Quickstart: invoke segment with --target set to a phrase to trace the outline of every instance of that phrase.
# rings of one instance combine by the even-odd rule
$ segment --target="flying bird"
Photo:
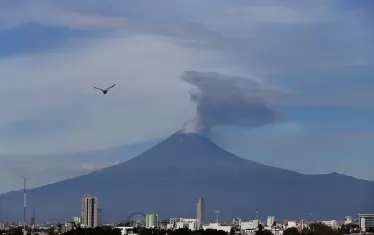
[[[113,85],[105,89],[99,88],[95,86],[92,87],[96,89],[97,89],[102,91],[104,95],[109,91],[109,89],[113,88],[116,84],[113,84]]]

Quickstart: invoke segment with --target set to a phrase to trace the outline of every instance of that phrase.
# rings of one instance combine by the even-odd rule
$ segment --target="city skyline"
[[[218,230],[222,230],[228,233],[234,228],[238,228],[242,231],[253,233],[259,229],[260,225],[267,230],[271,230],[273,234],[279,231],[283,231],[289,228],[296,228],[302,232],[304,228],[309,229],[309,225],[316,223],[321,223],[335,230],[345,225],[357,224],[363,233],[368,229],[374,229],[374,213],[366,214],[358,213],[356,221],[352,216],[345,216],[343,220],[305,220],[301,219],[297,220],[286,220],[282,221],[270,215],[263,220],[256,218],[255,219],[243,220],[240,218],[234,218],[231,222],[225,221],[219,223],[218,218],[214,221],[209,221],[203,222],[205,215],[205,201],[202,197],[197,200],[196,215],[198,216],[194,219],[180,217],[176,218],[160,219],[158,213],[150,213],[144,214],[144,224],[135,224],[137,225],[126,224],[132,221],[122,221],[120,224],[126,223],[125,226],[112,222],[104,225],[116,228],[128,230],[135,228],[137,226],[143,226],[149,229],[164,229],[173,230],[186,228],[192,231],[209,229]],[[81,217],[74,217],[74,223],[68,220],[62,221],[65,225],[63,226],[66,232],[72,229],[76,226],[82,226],[82,228],[93,228],[102,226],[98,221],[98,198],[88,194],[82,195],[81,208]],[[28,229],[39,229],[43,225],[35,224],[35,220],[23,225],[19,222],[19,226],[25,226],[25,234]],[[10,224],[0,220],[0,231]]]

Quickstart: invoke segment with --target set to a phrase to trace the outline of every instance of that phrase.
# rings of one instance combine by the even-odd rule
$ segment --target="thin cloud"
[[[162,37],[137,36],[133,37],[124,36],[119,38],[109,39],[88,45],[78,53],[71,51],[49,53],[41,55],[28,55],[0,62],[0,67],[4,77],[11,77],[6,87],[2,89],[2,96],[7,97],[0,102],[3,107],[8,107],[9,112],[5,116],[0,118],[0,126],[5,128],[16,120],[22,122],[38,118],[41,111],[46,117],[53,117],[51,111],[57,107],[62,111],[59,118],[72,123],[61,131],[45,135],[41,139],[36,134],[29,141],[9,140],[4,133],[0,133],[1,144],[0,152],[19,152],[19,146],[23,146],[23,152],[50,152],[86,150],[90,149],[137,142],[147,138],[155,138],[169,133],[180,127],[186,118],[193,115],[193,105],[189,101],[188,92],[189,86],[181,82],[178,78],[186,68],[207,67],[214,65],[209,54],[177,46]],[[118,83],[116,89],[110,94],[104,98],[93,89],[90,85],[104,86],[108,83]],[[165,125],[154,125],[155,120],[164,120]],[[77,107],[75,111],[68,107]],[[12,131],[8,127],[7,134]]]

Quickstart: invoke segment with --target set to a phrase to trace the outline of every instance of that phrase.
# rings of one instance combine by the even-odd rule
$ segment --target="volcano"
[[[87,193],[93,194],[99,198],[99,204],[102,209],[103,221],[125,221],[130,214],[137,212],[145,213],[152,212],[158,213],[161,218],[176,217],[195,217],[196,202],[199,197],[203,197],[206,202],[206,217],[212,220],[215,216],[214,210],[221,210],[220,219],[230,219],[238,216],[244,219],[254,218],[257,209],[260,216],[274,215],[280,219],[290,218],[297,219],[339,219],[346,215],[355,215],[359,212],[369,212],[374,210],[374,182],[362,180],[336,173],[320,175],[304,175],[296,172],[268,166],[244,159],[222,149],[205,137],[197,134],[188,134],[177,132],[138,156],[120,164],[113,166],[82,176],[29,190],[28,195],[28,202],[37,205],[37,220],[70,219],[74,216],[79,216],[81,197]],[[2,215],[8,219],[21,220],[23,211],[23,198],[22,191],[13,191],[2,196]]]

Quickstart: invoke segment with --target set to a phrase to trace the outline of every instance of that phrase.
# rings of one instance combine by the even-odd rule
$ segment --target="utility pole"
[[[26,209],[27,205],[26,190],[26,183],[27,179],[28,178],[24,177],[24,229],[23,234],[26,235],[27,235],[26,226]]]
[[[3,195],[0,195],[0,228],[1,230],[2,222],[3,222],[2,219],[2,199]]]
[[[33,206],[33,211],[32,224],[31,224],[33,233],[33,235],[36,228],[36,223],[35,208],[35,202]]]

